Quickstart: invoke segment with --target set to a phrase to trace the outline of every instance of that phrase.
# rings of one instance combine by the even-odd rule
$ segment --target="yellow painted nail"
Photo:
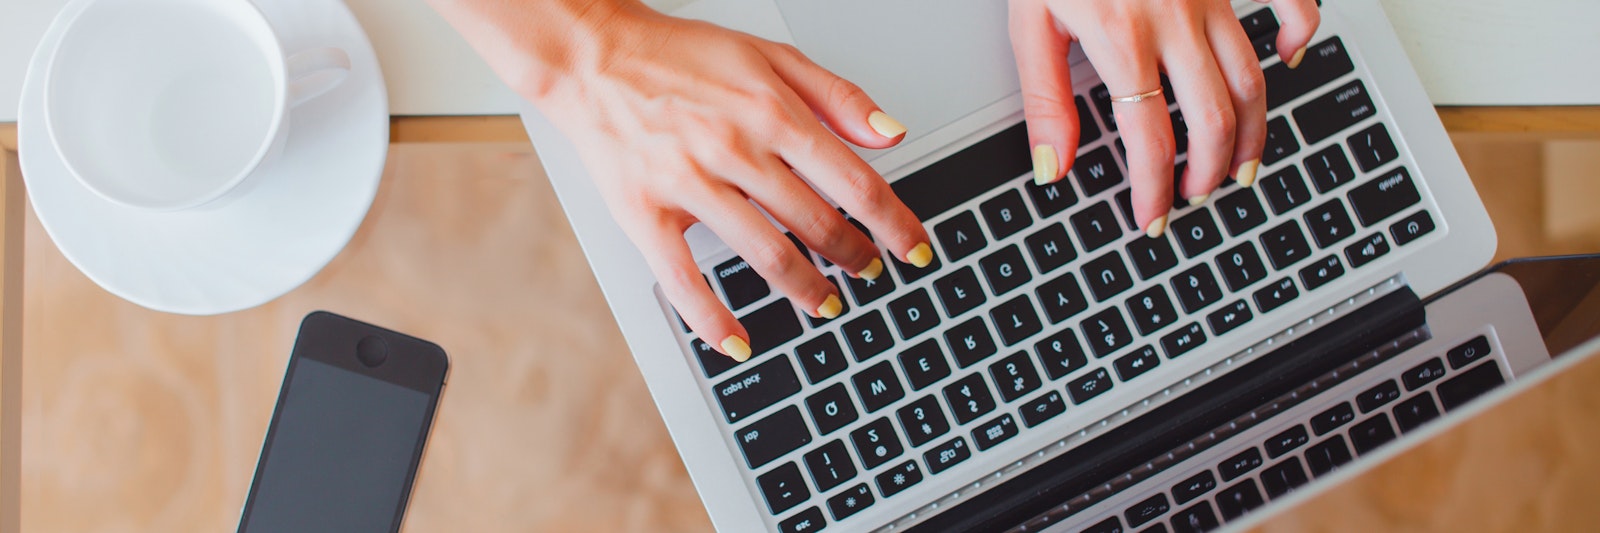
[[[751,348],[745,340],[737,336],[732,335],[721,341],[721,346],[725,354],[739,362],[743,362],[747,360],[751,357]]]
[[[1293,69],[1297,68],[1302,61],[1307,50],[1304,46],[1297,51],[1293,55],[1287,64],[1288,68]]]
[[[1052,145],[1039,145],[1034,148],[1033,153],[1034,180],[1037,185],[1043,185],[1056,182],[1059,171],[1059,161],[1057,153]]]
[[[1197,196],[1188,199],[1189,206],[1197,206],[1205,202],[1209,199],[1210,193]]]
[[[1156,238],[1161,236],[1164,232],[1166,228],[1168,219],[1168,215],[1162,215],[1150,223],[1146,229],[1146,233],[1149,238]]]
[[[906,133],[907,129],[903,124],[882,111],[873,111],[867,118],[869,124],[874,131],[887,138],[896,138]]]
[[[1237,182],[1244,187],[1252,187],[1256,180],[1260,162],[1259,160],[1252,160],[1241,164],[1235,178]]]
[[[817,308],[816,313],[820,318],[827,319],[832,319],[837,317],[842,311],[842,303],[838,296],[830,294],[821,305]]]
[[[907,262],[918,268],[926,267],[932,262],[933,258],[932,252],[928,243],[918,243],[906,256]]]
[[[866,268],[857,273],[857,276],[862,279],[869,280],[875,280],[883,273],[884,265],[880,259],[874,258]]]

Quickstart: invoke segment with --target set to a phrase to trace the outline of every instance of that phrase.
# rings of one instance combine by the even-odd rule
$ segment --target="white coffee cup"
[[[347,53],[337,48],[316,48],[286,56],[268,20],[250,0],[94,0],[70,19],[48,66],[44,90],[45,122],[52,144],[67,168],[82,185],[108,201],[136,208],[165,211],[220,205],[247,191],[246,183],[281,150],[287,138],[289,109],[327,92],[342,82],[351,68]]]

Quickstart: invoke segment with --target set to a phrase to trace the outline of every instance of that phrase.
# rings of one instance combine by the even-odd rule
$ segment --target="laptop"
[[[1151,240],[1132,223],[1123,150],[1105,88],[1077,50],[1071,60],[1083,135],[1069,178],[1049,186],[1034,186],[1004,3],[954,0],[698,0],[675,12],[793,44],[824,66],[857,83],[912,130],[899,148],[861,152],[928,227],[937,259],[921,270],[884,256],[891,269],[875,283],[854,279],[812,254],[822,272],[840,284],[847,310],[833,320],[812,320],[769,287],[714,235],[697,225],[685,234],[706,277],[750,332],[753,357],[741,364],[716,353],[679,321],[639,254],[612,220],[570,143],[530,106],[524,123],[711,519],[721,531],[1194,531],[1238,523],[1250,510],[1295,493],[1549,359],[1528,306],[1482,304],[1519,301],[1515,283],[1481,283],[1447,292],[1485,267],[1495,250],[1495,230],[1377,0],[1329,1],[1301,67],[1288,70],[1271,47],[1278,23],[1269,6],[1235,0],[1234,9],[1257,49],[1267,82],[1269,140],[1255,188],[1227,183],[1200,206],[1175,205],[1168,234]],[[1168,101],[1181,140],[1182,116]]]

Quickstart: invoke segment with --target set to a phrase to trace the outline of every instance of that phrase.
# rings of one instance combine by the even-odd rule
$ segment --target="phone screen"
[[[394,528],[409,486],[408,479],[428,425],[432,403],[430,394],[305,357],[295,358],[268,441],[265,445],[254,492],[241,532],[388,531]]]

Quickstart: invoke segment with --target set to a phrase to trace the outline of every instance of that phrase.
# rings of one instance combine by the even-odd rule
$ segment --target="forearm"
[[[614,23],[619,19],[652,13],[637,0],[428,0],[429,4],[453,26],[485,60],[498,76],[522,96],[537,104],[545,99],[557,88],[557,82],[585,69],[598,68],[606,56],[625,46],[629,36]]]

